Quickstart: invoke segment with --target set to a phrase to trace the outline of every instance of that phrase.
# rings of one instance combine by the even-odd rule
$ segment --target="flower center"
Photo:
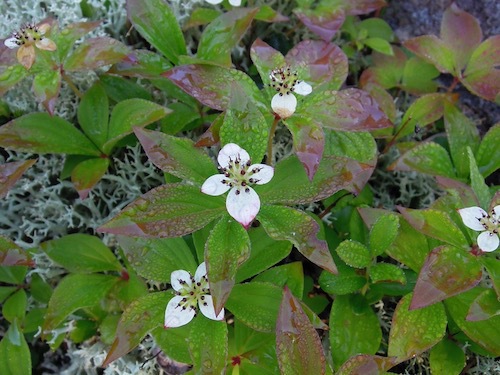
[[[493,212],[492,210],[491,215],[486,214],[479,218],[477,218],[486,231],[490,232],[490,234],[498,234],[500,225],[498,218],[496,216],[494,210]]]
[[[205,300],[205,295],[210,294],[210,290],[207,276],[205,275],[200,281],[196,282],[193,276],[191,276],[191,286],[183,280],[178,280],[183,287],[179,290],[175,294],[184,298],[179,302],[178,307],[182,307],[182,310],[190,309],[195,310],[198,302],[207,306],[207,302],[203,300]]]
[[[287,95],[293,92],[296,85],[301,82],[298,79],[298,75],[296,71],[292,71],[290,67],[286,65],[286,67],[279,68],[272,70],[269,76],[271,81],[270,86],[278,92],[280,96]]]
[[[43,34],[38,27],[33,24],[28,24],[19,30],[20,31],[13,34],[13,36],[16,40],[16,44],[19,46],[26,44],[30,44],[43,39]]]
[[[252,176],[260,171],[263,168],[255,167],[250,170],[249,168],[251,165],[251,160],[249,160],[245,163],[242,163],[239,156],[234,159],[230,159],[228,166],[224,168],[219,167],[219,169],[225,175],[226,179],[222,180],[222,182],[232,188],[237,187],[236,194],[240,194],[240,189],[244,189],[247,193],[249,190],[248,185],[260,181]]]

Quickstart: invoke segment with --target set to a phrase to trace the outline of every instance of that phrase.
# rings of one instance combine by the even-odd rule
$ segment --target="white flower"
[[[496,250],[500,243],[499,235],[500,219],[500,205],[498,205],[493,208],[490,215],[480,207],[470,207],[458,210],[465,225],[470,228],[476,231],[481,231],[484,232],[480,234],[477,239],[477,244],[482,251],[489,252]]]
[[[218,155],[219,170],[224,174],[217,174],[210,177],[202,184],[201,191],[204,193],[213,196],[218,196],[230,190],[226,200],[226,207],[230,215],[247,229],[259,211],[260,207],[260,201],[259,197],[250,184],[264,184],[270,181],[274,174],[274,169],[268,165],[262,164],[251,164],[249,153],[234,143],[229,143],[222,148]]]
[[[205,262],[203,262],[198,267],[195,273],[194,277],[188,272],[184,270],[177,270],[171,273],[171,284],[176,294],[169,302],[166,306],[164,328],[173,328],[182,326],[190,322],[196,315],[197,304],[203,314],[208,318],[214,320],[223,320],[224,316],[224,308],[216,317],[212,298],[209,287]]]
[[[283,68],[275,69],[270,73],[269,79],[270,77],[271,82],[270,86],[278,92],[274,95],[271,102],[271,106],[273,110],[280,118],[285,119],[291,116],[295,112],[297,104],[297,99],[293,93],[299,94],[304,96],[309,95],[312,91],[312,86],[303,81],[299,81],[297,73],[291,71],[290,67]]]
[[[241,0],[229,0],[230,5],[235,6],[240,6],[241,4]],[[207,2],[211,4],[219,4],[224,0],[204,0]]]

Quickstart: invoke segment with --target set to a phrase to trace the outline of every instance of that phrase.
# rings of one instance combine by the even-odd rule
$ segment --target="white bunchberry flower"
[[[198,267],[195,273],[194,277],[188,272],[184,270],[177,270],[171,273],[171,284],[176,294],[169,302],[166,306],[164,328],[173,328],[182,326],[190,322],[196,315],[198,305],[200,310],[207,318],[214,320],[223,320],[224,316],[224,308],[216,317],[212,298],[210,291],[205,262],[202,262]]]
[[[497,249],[500,243],[499,235],[500,221],[500,205],[496,205],[493,209],[490,214],[481,208],[476,206],[457,210],[458,211],[465,225],[473,230],[482,232],[477,239],[477,245],[482,251],[491,252]]]
[[[45,23],[39,26],[32,24],[28,24],[13,34],[13,37],[9,38],[4,41],[5,46],[12,49],[15,48],[19,48],[16,55],[19,63],[26,67],[26,69],[30,69],[35,60],[35,45],[38,49],[52,51],[56,50],[56,44],[51,39],[44,37],[45,33],[50,29],[50,25]]]
[[[229,0],[230,5],[235,6],[240,6],[241,4],[241,0]],[[207,2],[211,4],[219,4],[224,0],[204,0]]]
[[[272,70],[269,76],[271,81],[270,86],[278,92],[272,97],[271,106],[273,110],[280,118],[285,119],[291,116],[295,112],[297,104],[297,99],[293,93],[299,94],[304,96],[309,95],[312,91],[312,86],[303,81],[299,81],[297,72],[292,71],[289,66]]]
[[[251,164],[250,156],[246,151],[239,146],[233,143],[229,143],[220,150],[218,156],[219,170],[224,174],[217,174],[210,177],[202,184],[201,191],[204,193],[213,196],[218,196],[230,190],[226,200],[226,208],[231,216],[247,229],[259,211],[260,207],[260,198],[250,184],[265,184],[271,180],[274,174],[274,169],[268,165],[262,164]]]

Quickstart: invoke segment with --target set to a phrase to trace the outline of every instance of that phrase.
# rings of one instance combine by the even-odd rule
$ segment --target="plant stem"
[[[272,165],[273,163],[272,151],[273,147],[273,141],[277,126],[278,123],[280,119],[279,117],[275,117],[269,135],[267,151],[267,158],[266,162],[268,165]]]
[[[76,86],[73,82],[69,76],[68,76],[63,72],[61,72],[61,75],[71,89],[75,94],[77,97],[81,99],[83,95]]]

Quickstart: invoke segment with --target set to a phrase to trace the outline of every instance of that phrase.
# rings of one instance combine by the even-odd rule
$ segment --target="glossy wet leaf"
[[[357,268],[364,268],[368,267],[372,260],[372,256],[369,249],[366,246],[359,242],[351,240],[345,240],[339,244],[339,245],[335,250],[341,259],[347,264],[352,267]]]
[[[322,9],[313,10],[309,9],[299,9],[301,8],[293,10],[295,14],[304,25],[311,31],[325,41],[329,42],[341,27],[345,19],[345,13],[340,9],[332,9],[327,13]]]
[[[299,302],[291,293],[289,289],[285,286],[276,325],[276,349],[278,361],[281,373],[286,374],[325,374],[326,368],[326,361],[319,336],[301,307]]]
[[[32,88],[34,93],[37,100],[42,103],[47,111],[52,115],[54,114],[55,106],[59,93],[61,82],[61,72],[57,69],[55,70],[46,70],[37,74],[34,79]]]
[[[394,241],[397,236],[399,228],[399,220],[397,215],[392,214],[388,214],[380,217],[376,220],[372,227],[370,231],[369,241],[369,245],[372,256],[378,256],[383,254],[391,245]]]
[[[266,205],[262,207],[257,217],[270,237],[279,240],[287,240],[294,244],[301,253],[312,262],[330,272],[337,273],[337,269],[334,263],[325,241],[317,238],[320,228],[316,221],[303,212],[287,207]]]
[[[193,141],[187,138],[174,137],[161,132],[138,128],[135,128],[134,131],[141,144],[152,163],[163,171],[171,174],[179,178],[190,181],[200,186],[204,183],[206,179],[217,172],[214,162],[209,156],[200,149],[195,147]]]
[[[272,332],[275,328],[282,293],[282,289],[272,284],[263,282],[250,282],[242,284],[236,284],[230,294],[225,306],[234,316],[246,325],[259,332]]]
[[[70,274],[61,280],[55,289],[49,302],[48,308],[43,327],[43,331],[47,333],[57,327],[73,312],[79,309],[91,307],[99,305],[102,300],[117,281],[119,280],[117,276],[98,274]]]
[[[258,107],[268,110],[269,105],[264,103],[260,92],[256,85],[249,76],[239,70],[210,65],[187,65],[176,67],[162,74],[169,79],[176,85],[202,103],[214,109],[222,111],[227,109],[229,105],[234,84],[238,85],[241,89]]]
[[[329,336],[334,366],[337,368],[355,354],[374,354],[378,351],[382,337],[382,331],[377,316],[366,300],[361,297],[360,296],[336,296],[332,306],[329,319],[330,325]]]
[[[12,66],[9,66],[4,70],[0,73],[0,96],[3,96],[6,92],[29,74],[29,71],[25,69],[23,65],[17,64]]]
[[[0,129],[0,146],[9,149],[13,149],[17,151],[39,153],[58,153],[78,155],[86,155],[99,156],[100,152],[96,146],[70,123],[63,119],[55,116],[53,117],[46,113],[33,113],[22,116],[11,121],[4,125]]]
[[[454,55],[454,53],[448,44],[434,35],[425,35],[409,39],[403,42],[403,45],[412,52],[424,60],[434,65],[441,73],[455,73],[456,65]]]
[[[191,323],[191,330],[188,342],[189,351],[191,355],[194,373],[209,374],[223,374],[225,370],[228,350],[228,330],[226,322],[223,322],[207,319],[203,316],[200,316]]]
[[[491,317],[500,315],[500,302],[498,299],[497,295],[493,289],[487,289],[480,294],[474,301],[471,306],[468,312],[466,319],[468,321],[476,321],[485,320],[491,318]]]
[[[409,310],[410,302],[412,295],[411,293],[401,299],[396,308],[389,336],[388,356],[397,356],[399,360],[403,360],[419,354],[430,348],[441,340],[444,336],[447,323],[446,313],[443,305],[439,303],[416,310]]]
[[[350,358],[349,360],[344,363],[337,373],[337,375],[377,375],[386,373],[389,369],[393,367],[399,362],[396,358],[392,357],[385,357],[373,355],[360,354]]]
[[[174,13],[168,4],[161,0],[127,0],[127,15],[136,30],[154,47],[175,64],[177,64],[179,55],[185,55],[187,52],[183,34]]]
[[[104,88],[102,84],[96,83],[87,90],[83,96],[78,107],[77,118],[78,116],[78,121],[84,133],[102,150],[103,146],[107,140],[109,115],[109,102]]]
[[[488,351],[494,356],[500,356],[500,343],[498,339],[500,336],[500,315],[492,316],[490,319],[478,321],[467,321],[466,318],[469,308],[477,297],[486,289],[477,287],[466,292],[457,295],[444,301],[447,310],[453,320],[464,333],[477,344]]]
[[[376,263],[370,267],[369,272],[370,278],[373,283],[390,282],[402,284],[406,284],[406,278],[403,269],[394,264],[386,263]]]
[[[247,232],[250,238],[251,246],[251,251],[248,260],[239,266],[236,276],[236,282],[240,282],[258,274],[266,270],[288,256],[293,245],[288,241],[277,241],[268,236],[264,229],[261,226],[256,228],[252,228]]]
[[[17,323],[10,325],[4,335],[0,342],[0,373],[12,375],[28,375],[32,373],[32,364],[31,360],[30,349],[23,334],[20,330]]]
[[[107,141],[103,146],[103,151],[109,154],[117,142],[127,135],[133,132],[134,127],[143,127],[161,119],[172,111],[167,108],[152,102],[141,99],[129,99],[120,102],[113,108],[110,119],[107,131]]]
[[[214,62],[223,66],[231,67],[231,51],[238,43],[248,29],[258,9],[233,8],[231,11],[224,13],[213,21],[205,28],[198,44],[197,57],[209,61]]]
[[[269,282],[282,288],[286,285],[290,290],[293,295],[299,298],[304,294],[304,277],[302,263],[300,262],[293,262],[291,263],[285,264],[270,268],[258,275],[253,279],[254,281]]]
[[[210,286],[210,293],[213,299],[216,315],[221,311],[235,283],[235,278],[238,266],[246,261],[250,254],[251,245],[249,237],[245,229],[241,224],[229,218],[229,215],[224,215],[218,223],[214,227],[207,240],[205,248],[205,260],[207,264],[208,275]]]
[[[145,194],[129,205],[116,216],[97,230],[102,232],[143,237],[178,237],[198,230],[226,212],[224,196],[213,197],[201,193],[198,187],[180,184],[168,184],[156,188]]]
[[[107,37],[100,37],[88,39],[81,43],[69,57],[64,64],[64,69],[67,71],[75,71],[92,70],[107,65],[118,63],[126,57],[131,50],[125,45],[117,40]]]
[[[461,348],[454,342],[446,338],[434,346],[430,351],[430,355],[429,360],[432,373],[436,375],[459,374],[464,369],[466,362],[465,354],[462,348]]]
[[[337,275],[327,272],[323,271],[320,276],[319,280],[319,284],[322,290],[327,293],[333,295],[343,295],[353,293],[361,289],[367,282],[366,278],[353,272],[348,272],[340,271]]]
[[[446,212],[431,208],[419,210],[406,208],[400,206],[396,206],[399,211],[408,222],[411,225],[417,230],[426,235],[440,240],[463,249],[468,248],[468,242],[461,230],[459,228]]]
[[[172,272],[179,269],[187,271],[194,274],[198,265],[193,256],[190,249],[182,238],[147,238],[123,236],[119,235],[117,239],[131,265],[138,274],[146,279],[166,283],[170,283]]]
[[[150,333],[158,346],[167,356],[179,362],[187,364],[192,361],[187,344],[186,343],[190,335],[191,328],[189,324],[173,329],[166,329],[162,326],[152,330]]]
[[[108,72],[112,74],[117,74],[129,77],[134,77],[154,79],[154,78],[158,79],[162,73],[171,68],[172,66],[167,59],[155,52],[141,49],[142,50],[135,50],[131,52],[121,61],[110,68]]]
[[[137,346],[148,332],[163,325],[165,308],[172,295],[170,292],[158,292],[148,294],[132,302],[124,311],[118,325],[115,339],[102,366],[106,366],[110,363],[124,355]]]
[[[482,175],[486,178],[500,168],[500,150],[497,146],[498,142],[498,139],[500,139],[500,124],[497,123],[489,129],[482,139],[476,154],[475,156],[476,158],[477,164]]]
[[[59,32],[51,35],[51,39],[53,39],[57,46],[56,52],[60,59],[64,60],[73,46],[76,41],[84,36],[96,28],[100,25],[102,21],[94,21],[90,22],[79,22],[71,23],[66,26]]]
[[[122,266],[110,249],[104,245],[101,239],[97,237],[85,234],[70,234],[58,239],[43,242],[40,247],[52,260],[72,273],[89,273],[105,271],[122,271]]]
[[[325,139],[325,155],[335,155],[341,157],[345,157],[356,160],[363,163],[371,164],[375,164],[375,160],[378,154],[377,145],[372,135],[368,132],[355,132],[339,131],[328,129],[324,129]]]
[[[71,174],[71,180],[80,197],[82,200],[87,198],[90,191],[101,179],[107,171],[109,166],[109,158],[92,158],[81,162],[74,168]]]
[[[0,199],[5,197],[10,189],[11,189],[22,176],[24,172],[36,163],[37,159],[29,159],[31,160],[9,162],[4,164],[0,164]]]

